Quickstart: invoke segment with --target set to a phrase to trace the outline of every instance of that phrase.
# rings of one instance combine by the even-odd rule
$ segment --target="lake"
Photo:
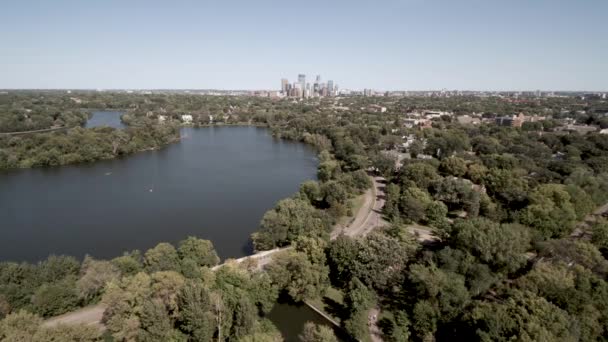
[[[252,127],[210,127],[206,128],[183,128],[181,141],[158,151],[142,152],[124,158],[56,168],[15,170],[0,173],[0,260],[37,261],[45,258],[50,254],[66,254],[80,258],[87,254],[97,258],[111,258],[133,249],[144,251],[163,241],[176,243],[190,235],[212,240],[221,258],[246,256],[251,253],[250,234],[258,229],[263,214],[279,200],[295,193],[303,181],[316,178],[317,159],[314,150],[305,144],[274,139],[267,129]]]
[[[86,121],[85,128],[101,127],[105,126],[120,129],[127,127],[121,122],[121,117],[124,112],[116,111],[93,111],[91,117]]]

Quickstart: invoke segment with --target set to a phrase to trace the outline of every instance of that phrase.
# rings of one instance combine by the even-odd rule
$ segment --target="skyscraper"
[[[319,96],[323,97],[328,96],[338,96],[338,85],[332,80],[330,80],[326,83],[321,83],[321,75],[316,75],[314,83],[311,82],[307,83],[305,74],[298,74],[297,81],[290,84],[287,79],[281,79],[281,91],[285,96],[306,98]]]
[[[305,90],[306,80],[306,75],[304,74],[299,74],[298,77],[298,83],[300,84],[300,88],[301,90]]]

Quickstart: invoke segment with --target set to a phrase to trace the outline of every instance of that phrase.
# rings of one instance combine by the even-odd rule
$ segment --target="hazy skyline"
[[[24,1],[5,2],[0,13],[0,88],[66,88],[229,89],[279,89],[281,77],[295,82],[298,73],[305,73],[310,81],[318,74],[339,84],[341,88],[391,90],[457,89],[464,90],[608,90],[608,28],[605,24],[608,1],[519,0],[506,2],[473,0],[457,1],[410,0],[394,1],[170,1]]]

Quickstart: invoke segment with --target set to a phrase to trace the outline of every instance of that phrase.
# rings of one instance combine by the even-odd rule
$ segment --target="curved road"
[[[350,223],[345,227],[334,227],[331,236],[332,240],[336,238],[342,233],[350,237],[363,236],[367,234],[377,227],[386,225],[387,223],[382,217],[381,211],[385,201],[384,190],[384,178],[380,177],[373,177],[373,187],[365,192],[364,203]],[[102,304],[97,304],[58,316],[46,320],[42,325],[50,327],[62,324],[76,324],[95,325],[103,329],[102,319],[105,308]],[[272,256],[278,252],[290,249],[292,247],[285,247],[261,252],[245,257],[238,259],[228,259],[224,263],[211,268],[215,270],[229,263],[240,263],[249,259],[254,259],[257,263],[257,267],[261,268],[272,260]]]

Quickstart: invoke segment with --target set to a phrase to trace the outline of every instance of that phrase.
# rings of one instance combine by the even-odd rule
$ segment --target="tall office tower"
[[[301,83],[297,82],[293,84],[294,90],[294,96],[297,97],[302,97],[305,89],[303,88]]]
[[[333,80],[329,80],[328,83],[328,94],[329,96],[333,96],[334,89]]]
[[[306,83],[305,94],[304,92],[304,97],[311,97],[312,95],[311,91],[311,87],[310,83]]]
[[[289,84],[287,79],[283,78],[282,80],[281,78],[281,92],[286,95],[289,95],[287,94],[288,90],[288,86]]]
[[[298,77],[298,82],[300,85],[302,92],[305,90],[306,80],[306,75],[304,74],[299,74]]]

